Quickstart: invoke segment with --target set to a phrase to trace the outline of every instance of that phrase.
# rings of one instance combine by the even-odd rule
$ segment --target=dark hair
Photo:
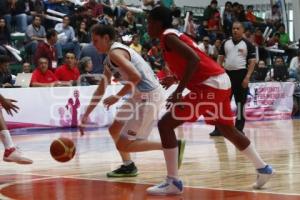
[[[233,24],[236,24],[234,23],[239,24],[240,24],[243,29],[245,30],[244,24],[242,22],[238,21],[234,21]]]
[[[10,57],[6,55],[0,55],[0,64],[6,63],[10,62]]]
[[[173,17],[175,13],[174,13],[168,8],[161,6],[157,7],[156,7],[150,11],[149,16],[149,18],[156,21],[160,21],[162,23],[162,27],[165,28],[171,28],[172,26]]]
[[[46,38],[49,39],[57,34],[57,32],[53,29],[49,29],[48,31],[47,29]]]
[[[116,34],[113,26],[109,25],[97,24],[92,27],[92,31],[91,32],[96,35],[101,36],[101,37],[107,34],[111,40],[115,40],[116,36]]]
[[[226,7],[228,5],[232,6],[232,2],[231,1],[227,1],[225,4]]]
[[[277,32],[273,35],[279,37],[280,37],[280,33]]]
[[[273,8],[277,8],[278,9],[279,8],[278,4],[275,4],[271,7]]]

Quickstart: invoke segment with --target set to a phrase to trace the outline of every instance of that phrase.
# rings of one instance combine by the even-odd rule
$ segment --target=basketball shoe
[[[5,162],[14,162],[20,164],[32,164],[33,162],[32,160],[27,158],[23,156],[22,155],[20,151],[20,150],[15,147],[11,147],[13,148],[5,149],[5,150],[4,154],[3,159]]]
[[[256,181],[253,185],[254,190],[255,189],[259,189],[263,186],[264,186],[267,181],[275,174],[275,170],[273,170],[271,166],[267,165],[263,168],[257,169],[257,177]]]
[[[147,193],[151,195],[178,195],[183,193],[183,184],[181,180],[177,180],[173,178],[167,177],[165,181],[157,185],[150,187],[147,189]]]
[[[133,161],[132,163],[126,166],[125,165],[121,165],[120,167],[115,170],[111,171],[113,172],[109,172],[105,175],[107,175],[107,177],[134,177],[138,175],[138,171],[136,166],[135,165]]]

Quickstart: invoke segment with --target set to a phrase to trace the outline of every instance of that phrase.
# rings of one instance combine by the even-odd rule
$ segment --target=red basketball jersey
[[[188,89],[192,88],[196,85],[198,85],[204,81],[212,76],[216,76],[225,73],[225,70],[216,62],[199,49],[197,45],[191,38],[184,34],[174,29],[165,30],[160,39],[162,49],[164,58],[169,68],[180,81],[183,77],[184,73],[187,62],[181,55],[175,52],[167,50],[165,44],[165,39],[167,35],[172,34],[176,35],[178,38],[190,47],[196,52],[200,59],[198,66],[198,70],[195,72],[187,86]]]

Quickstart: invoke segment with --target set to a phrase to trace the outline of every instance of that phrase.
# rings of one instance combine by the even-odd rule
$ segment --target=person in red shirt
[[[234,144],[255,166],[257,170],[257,179],[254,185],[255,188],[261,188],[270,178],[274,174],[272,168],[264,162],[258,154],[248,138],[242,134],[235,128],[230,105],[231,91],[230,79],[223,68],[199,49],[196,43],[190,38],[174,29],[171,29],[173,15],[172,11],[164,7],[157,7],[150,11],[148,18],[148,33],[151,38],[156,39],[160,39],[161,46],[163,50],[163,56],[168,67],[175,77],[178,82],[178,86],[168,99],[167,108],[170,108],[158,122],[158,127],[162,143],[168,176],[163,183],[154,186],[147,189],[148,194],[157,195],[174,195],[183,193],[183,184],[178,175],[178,146],[174,129],[179,126],[188,121],[193,122],[197,120],[199,116],[203,115],[207,124],[216,125],[220,131],[224,134],[224,137]],[[173,78],[168,77],[168,79],[163,80],[162,83],[166,88],[170,87],[174,82]],[[191,90],[186,96],[182,97],[182,93],[185,88]]]
[[[52,71],[48,69],[48,62],[47,58],[43,58],[43,57],[38,60],[38,66],[33,72],[31,80],[31,86],[34,87],[41,87],[56,86],[60,85],[60,83]]]
[[[47,58],[48,62],[48,69],[54,71],[57,66],[58,60],[56,52],[56,49],[54,45],[56,44],[57,40],[57,32],[53,29],[49,29],[46,34],[46,37],[47,41],[45,42],[41,42],[39,43],[34,56],[34,62],[35,66],[38,66],[39,64],[39,60],[41,57],[46,58]]]
[[[55,72],[55,75],[59,81],[68,81],[73,84],[76,80],[77,81],[80,75],[79,69],[78,68],[76,64],[76,61],[75,54],[71,52],[67,52],[65,56],[65,64],[61,65]]]

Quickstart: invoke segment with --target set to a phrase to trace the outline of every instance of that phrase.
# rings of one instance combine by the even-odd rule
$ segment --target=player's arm
[[[200,61],[200,60],[199,56],[195,53],[193,49],[183,42],[176,36],[174,35],[168,35],[166,38],[166,44],[167,50],[175,52],[179,55],[181,55],[187,62],[184,74],[182,80],[180,80],[177,88],[174,93],[181,94],[190,80],[194,73],[198,68],[197,66]]]
[[[92,98],[87,108],[87,109],[84,114],[84,117],[87,117],[94,109],[101,100],[103,95],[104,95],[106,89],[108,84],[110,83],[111,74],[108,70],[107,67],[104,67],[104,72],[103,76],[100,81],[98,86],[94,93]]]

